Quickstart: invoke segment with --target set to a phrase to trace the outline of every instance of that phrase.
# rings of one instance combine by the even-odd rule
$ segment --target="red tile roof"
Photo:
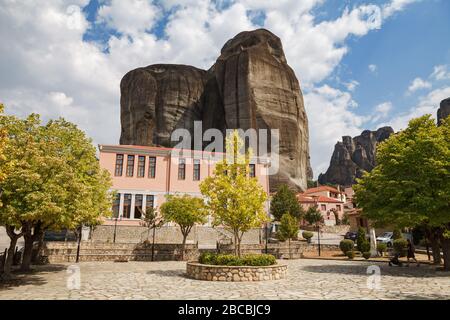
[[[327,191],[335,193],[343,193],[335,188],[328,186],[320,186],[318,187],[310,188],[305,191],[305,194],[315,193],[318,192]]]
[[[326,203],[338,203],[343,204],[344,202],[337,199],[324,196],[310,196],[306,194],[298,194],[297,197],[298,201],[302,203],[313,203],[317,202]]]

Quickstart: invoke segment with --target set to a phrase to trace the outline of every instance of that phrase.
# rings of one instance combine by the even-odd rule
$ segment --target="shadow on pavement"
[[[22,272],[18,270],[14,270],[11,275],[11,279],[5,280],[0,279],[0,290],[11,290],[17,287],[28,285],[43,285],[48,282],[40,275],[43,273],[60,272],[68,268],[66,267],[68,266],[56,264],[48,265],[33,266],[31,271],[27,272]]]

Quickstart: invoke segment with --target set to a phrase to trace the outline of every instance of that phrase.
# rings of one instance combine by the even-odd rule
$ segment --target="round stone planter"
[[[212,281],[223,281],[246,282],[253,281],[276,280],[285,278],[287,271],[287,265],[282,264],[278,264],[270,266],[229,266],[209,265],[201,264],[197,262],[187,262],[187,276],[194,279]]]

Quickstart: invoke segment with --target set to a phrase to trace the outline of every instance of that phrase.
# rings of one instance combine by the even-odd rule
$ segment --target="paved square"
[[[131,262],[125,263],[103,262],[86,262],[80,264],[81,276],[81,289],[67,290],[67,283],[71,276],[67,269],[71,264],[44,266],[37,267],[40,271],[32,274],[21,276],[21,282],[9,287],[0,286],[0,299],[117,299],[121,300],[150,299],[450,299],[450,273],[436,272],[432,266],[389,267],[385,264],[379,264],[381,272],[381,290],[367,289],[367,267],[375,264],[363,262],[300,259],[282,262],[288,264],[288,275],[286,279],[274,281],[246,283],[214,282],[192,280],[185,277],[185,263],[172,261],[164,262]]]

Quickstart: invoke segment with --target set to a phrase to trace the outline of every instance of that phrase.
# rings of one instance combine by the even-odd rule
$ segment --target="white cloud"
[[[353,92],[359,84],[359,82],[355,80],[351,80],[350,82],[346,83],[344,83],[344,84],[348,91],[349,91]]]
[[[158,7],[152,4],[152,1],[148,0],[130,0],[126,1],[120,0],[112,0],[100,7],[98,13],[98,22],[105,22],[109,27],[126,34],[135,34],[149,30],[153,27],[153,25],[160,14]]]
[[[430,92],[426,95],[419,98],[417,105],[411,108],[406,112],[398,115],[394,117],[389,121],[383,124],[392,126],[395,131],[407,128],[408,124],[411,119],[419,117],[425,114],[431,114],[435,119],[437,114],[437,110],[442,100],[450,97],[450,86],[444,86]]]
[[[388,102],[384,102],[380,104],[379,104],[375,107],[375,111],[372,117],[371,122],[374,123],[380,120],[381,119],[386,118],[392,109],[393,106],[391,102],[389,100]]]
[[[428,89],[432,87],[432,84],[429,82],[420,78],[421,77],[418,77],[413,80],[408,88],[408,93],[412,93],[418,90],[424,89]]]
[[[415,2],[418,2],[422,0],[393,0],[389,3],[384,5],[382,10],[383,18],[387,18],[399,11],[402,11],[406,6]]]
[[[256,28],[249,18],[249,11],[263,11],[265,15],[264,27],[281,37],[288,62],[298,77],[305,92],[305,100],[310,122],[312,161],[316,175],[326,169],[335,143],[341,135],[358,134],[365,119],[352,113],[356,105],[349,93],[326,86],[316,87],[317,83],[329,77],[348,51],[346,42],[350,36],[362,37],[372,30],[379,29],[387,16],[404,8],[405,2],[396,0],[390,1],[391,9],[378,5],[357,5],[345,10],[337,19],[316,23],[312,10],[326,0],[291,0],[269,1],[245,0],[233,2],[227,6],[220,2],[205,0],[168,0],[156,5],[148,0],[120,1],[116,0],[102,1],[96,23],[104,24],[122,34],[110,37],[107,42],[107,53],[99,43],[83,41],[83,36],[91,26],[80,8],[88,4],[89,0],[41,0],[38,7],[31,1],[2,1],[0,8],[0,70],[0,97],[7,107],[7,112],[23,116],[34,111],[42,114],[45,119],[63,116],[76,123],[92,137],[96,143],[117,143],[120,132],[120,79],[128,71],[134,68],[156,63],[180,63],[189,64],[202,68],[209,68],[219,54],[223,43],[239,32]],[[177,7],[168,18],[162,40],[147,32],[154,27],[161,15],[162,7],[166,10]],[[352,91],[357,85],[356,81],[347,84],[347,90]]]
[[[373,73],[377,71],[377,65],[373,64],[372,64],[368,65],[369,72],[370,71]]]
[[[430,76],[432,78],[437,81],[446,80],[450,79],[450,72],[447,65],[437,65],[439,66],[435,66],[433,72]]]

